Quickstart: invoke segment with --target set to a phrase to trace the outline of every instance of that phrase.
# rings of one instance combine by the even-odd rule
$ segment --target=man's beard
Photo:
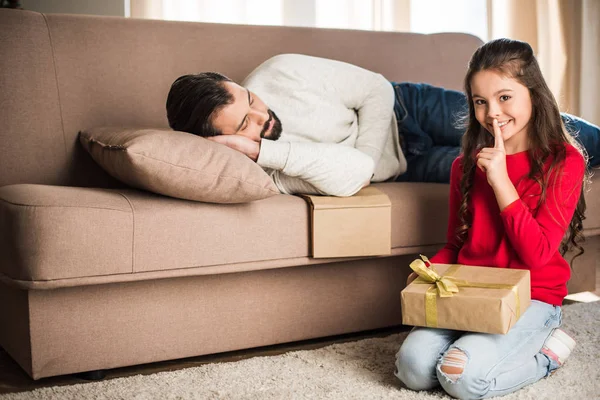
[[[274,141],[279,139],[281,135],[282,131],[282,124],[280,120],[273,111],[269,109],[268,113],[270,116],[269,120],[266,122],[260,135],[262,139],[263,138],[269,139]],[[268,128],[271,122],[272,118],[274,121],[273,126],[268,136],[265,136]]]

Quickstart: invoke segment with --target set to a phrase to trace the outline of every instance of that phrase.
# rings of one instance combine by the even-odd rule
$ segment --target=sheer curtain
[[[145,18],[244,24],[301,26],[335,28],[397,31],[408,30],[410,0],[130,0],[130,16],[136,18]]]
[[[596,0],[534,0],[530,1],[512,0],[488,0],[488,29],[490,38],[507,37],[525,41],[531,44],[535,52],[546,80],[559,103],[561,110],[580,116],[595,123],[600,124],[600,23],[600,2]]]

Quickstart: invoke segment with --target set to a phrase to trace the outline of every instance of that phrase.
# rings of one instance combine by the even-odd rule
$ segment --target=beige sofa
[[[392,256],[346,259],[317,260],[309,257],[309,208],[301,197],[282,195],[238,205],[211,204],[175,199],[125,187],[102,171],[83,150],[76,137],[79,130],[108,125],[166,128],[165,97],[172,81],[181,74],[206,70],[220,71],[239,81],[262,61],[278,53],[293,52],[344,60],[383,74],[390,80],[427,82],[459,90],[467,61],[480,40],[465,34],[428,35],[279,27],[242,26],[47,14],[0,9],[0,136],[0,344],[33,379],[201,355],[393,326],[401,324],[400,296],[409,269],[408,264],[418,253],[431,254],[445,242],[448,185],[437,184],[386,183],[377,185],[392,201]],[[595,186],[588,195],[587,254],[576,262],[570,289],[576,291],[593,289],[600,238],[599,190]]]

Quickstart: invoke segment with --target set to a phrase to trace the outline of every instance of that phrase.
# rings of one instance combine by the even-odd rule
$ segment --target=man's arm
[[[356,96],[358,120],[358,134],[355,145],[355,148],[368,155],[373,159],[376,166],[379,162],[390,133],[390,125],[393,119],[393,113],[395,97],[392,85],[381,75],[367,71],[371,75],[362,87],[355,87],[357,92],[349,94],[351,96]]]
[[[257,163],[262,167],[268,170],[276,185],[282,193],[292,194],[296,193],[329,195],[336,196],[351,196],[369,184],[374,170],[374,164],[371,158],[358,150],[345,145],[325,143],[282,142],[263,139],[261,143],[261,148]]]
[[[353,148],[344,145],[325,143],[277,142],[266,139],[262,139],[260,143],[239,135],[222,135],[206,138],[210,140],[225,145],[246,155],[268,172],[281,192],[288,194],[302,193],[307,194],[319,194],[346,197],[354,194],[369,184],[374,168],[373,162],[368,156]]]

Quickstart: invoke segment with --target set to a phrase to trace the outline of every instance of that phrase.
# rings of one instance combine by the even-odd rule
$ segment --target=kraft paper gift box
[[[461,265],[453,264],[431,264],[429,269],[422,260],[414,260],[410,267],[420,276],[401,292],[403,324],[408,325],[450,329],[483,333],[506,334],[530,305],[530,273],[526,270]]]
[[[387,195],[373,186],[367,186],[351,197],[342,197],[306,195],[301,196],[309,203],[311,210],[311,254],[313,258],[354,257],[359,256],[389,255],[391,251],[391,202]]]

